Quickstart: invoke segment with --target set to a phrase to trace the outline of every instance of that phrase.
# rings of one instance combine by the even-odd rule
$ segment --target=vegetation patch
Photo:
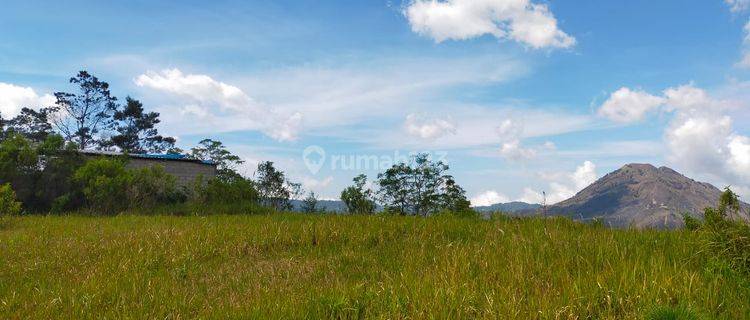
[[[0,318],[308,318],[457,318],[620,319],[624,318],[677,319],[738,319],[750,317],[750,290],[745,275],[706,255],[696,255],[694,245],[701,235],[686,231],[622,230],[598,228],[560,218],[499,219],[485,220],[445,215],[428,218],[386,215],[328,215],[274,214],[270,215],[204,215],[200,216],[122,215],[111,217],[71,216],[25,216],[16,218],[13,225],[0,231]]]

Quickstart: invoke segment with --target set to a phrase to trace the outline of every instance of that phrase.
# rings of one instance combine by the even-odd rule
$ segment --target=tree
[[[314,192],[311,191],[308,195],[303,201],[302,205],[301,210],[306,213],[318,213],[322,211],[318,207],[318,201],[317,197]]]
[[[76,199],[73,193],[75,186],[70,178],[75,170],[83,164],[83,158],[78,152],[72,152],[76,148],[75,144],[65,144],[64,139],[56,134],[50,134],[42,143],[35,143],[18,133],[12,132],[8,137],[0,143],[0,181],[10,183],[19,199],[27,210],[36,211],[48,210],[59,197],[69,195],[68,204],[74,204]]]
[[[176,141],[173,137],[166,137],[159,135],[155,125],[160,123],[158,112],[144,112],[143,104],[139,101],[127,96],[126,103],[121,109],[114,111],[112,127],[118,133],[111,138],[107,145],[119,148],[123,152],[140,154],[141,153],[162,153],[173,148]]]
[[[76,77],[70,78],[70,83],[77,85],[78,93],[55,92],[56,104],[53,110],[61,112],[62,116],[55,120],[54,124],[67,140],[76,142],[80,149],[85,149],[96,143],[101,142],[97,137],[101,129],[107,127],[111,121],[111,117],[116,109],[116,97],[112,96],[109,90],[109,84],[100,80],[86,71],[80,71]]]
[[[0,184],[0,219],[6,216],[17,215],[21,212],[22,206],[20,202],[16,201],[16,194],[8,183]]]
[[[403,215],[419,215],[426,216],[444,209],[462,208],[466,205],[465,192],[455,182],[451,176],[444,173],[450,168],[443,161],[432,162],[426,154],[418,154],[412,158],[413,165],[401,163],[395,165],[378,175],[379,195],[381,200],[388,210],[397,212]]]
[[[285,177],[284,172],[278,170],[273,166],[273,162],[267,161],[261,163],[257,166],[255,185],[259,194],[261,202],[263,205],[275,208],[277,210],[288,210],[292,208],[290,199],[298,197],[301,192],[301,187],[299,183],[295,183],[288,181]]]
[[[54,113],[54,108],[42,108],[38,111],[24,107],[19,114],[19,115],[7,122],[9,130],[21,134],[31,141],[38,142],[44,141],[52,132],[52,126],[49,121],[50,116]]]
[[[0,113],[0,141],[1,143],[4,139],[5,140],[7,134],[6,131],[7,120],[4,119],[2,115],[2,113]]]
[[[235,168],[244,162],[240,157],[233,154],[224,146],[222,142],[209,139],[203,139],[196,147],[192,148],[190,157],[206,161],[211,161],[217,165],[218,172],[217,177],[224,181],[228,181],[238,179],[242,179],[242,176],[236,172]]]
[[[366,175],[361,174],[354,178],[353,179],[354,185],[348,187],[343,190],[340,197],[346,206],[349,213],[358,214],[372,214],[375,210],[375,204],[372,198],[372,191],[366,187],[367,179]]]
[[[20,134],[16,133],[10,133],[7,138],[0,143],[0,181],[10,183],[19,198],[22,202],[27,203],[33,200],[36,190],[36,182],[40,169],[40,164],[38,151],[31,142]]]
[[[467,212],[472,210],[470,201],[466,197],[464,189],[456,183],[452,176],[447,176],[445,183],[444,192],[442,196],[442,208],[454,212]]]

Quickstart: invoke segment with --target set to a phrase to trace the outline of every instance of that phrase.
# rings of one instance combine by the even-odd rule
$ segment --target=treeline
[[[83,209],[98,214],[113,214],[125,211],[152,211],[165,206],[179,206],[202,210],[237,212],[271,210],[280,211],[293,209],[292,200],[303,197],[302,185],[291,181],[270,162],[260,162],[252,178],[244,176],[236,170],[244,161],[228,150],[222,142],[206,138],[187,151],[176,147],[174,138],[161,135],[157,129],[160,113],[146,111],[142,102],[128,96],[123,103],[111,94],[109,84],[83,70],[69,81],[75,90],[55,93],[56,100],[53,106],[24,106],[16,117],[5,119],[0,113],[0,187],[0,214],[66,212]],[[474,214],[463,190],[447,172],[449,168],[444,162],[432,162],[426,154],[413,156],[409,163],[400,163],[378,175],[372,186],[368,185],[366,175],[354,177],[354,184],[341,191],[341,198],[350,213],[367,214],[376,212],[379,204],[385,212],[406,215],[428,215],[444,212]],[[126,157],[87,157],[78,151],[89,149],[135,154],[154,153],[181,154],[189,158],[214,162],[218,168],[216,177],[199,179],[189,186],[177,186],[174,178],[158,166],[140,169],[128,169]],[[304,212],[322,212],[316,194],[309,192],[301,208]]]

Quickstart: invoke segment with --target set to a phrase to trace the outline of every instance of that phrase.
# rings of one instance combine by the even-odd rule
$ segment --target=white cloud
[[[299,112],[281,112],[277,109],[269,108],[255,101],[238,87],[215,80],[207,75],[193,74],[184,74],[178,69],[171,69],[158,72],[149,71],[137,77],[134,81],[137,86],[150,88],[176,96],[184,106],[179,107],[179,114],[189,116],[190,119],[172,119],[186,121],[194,127],[200,127],[213,131],[252,130],[258,130],[275,139],[281,141],[295,140],[301,124],[302,116]],[[164,115],[169,116],[169,112]]]
[[[638,121],[642,120],[645,114],[664,103],[664,98],[658,97],[639,90],[634,90],[624,87],[612,93],[608,99],[602,104],[598,111],[599,115],[603,116],[613,121],[625,123]]]
[[[481,193],[474,197],[472,197],[470,201],[472,206],[488,206],[499,203],[505,203],[510,201],[508,197],[493,190],[489,190]]]
[[[404,12],[414,32],[431,37],[437,42],[448,40],[464,40],[485,35],[491,35],[499,39],[511,39],[537,49],[546,47],[567,48],[575,45],[575,39],[559,29],[557,21],[546,5],[533,3],[529,0],[414,0],[405,8]]]
[[[638,95],[647,96],[653,102],[662,101],[657,105],[651,104],[648,109],[661,109],[672,114],[672,118],[664,133],[667,160],[690,175],[707,178],[715,182],[726,184],[736,184],[741,188],[748,188],[747,181],[750,177],[750,138],[734,131],[732,118],[725,113],[736,108],[735,102],[712,97],[706,91],[691,84],[666,89],[660,97],[643,92]]]
[[[501,145],[499,151],[501,156],[507,160],[518,161],[527,160],[535,158],[539,150],[554,150],[556,146],[551,142],[547,141],[540,147],[533,148],[524,146],[521,141],[524,133],[524,127],[522,123],[511,119],[506,119],[495,129],[501,140]]]
[[[332,183],[334,179],[331,175],[322,179],[317,179],[310,177],[304,177],[302,183],[305,189],[312,191],[319,191],[327,187]]]
[[[750,0],[725,0],[725,3],[729,5],[732,12],[740,12],[750,8]]]
[[[145,74],[138,76],[135,80],[135,85],[142,86],[192,98],[197,101],[216,105],[223,108],[235,109],[241,111],[256,104],[253,100],[237,87],[221,82],[217,81],[206,75],[184,74],[178,69],[164,70],[160,73],[149,71]]]
[[[708,112],[709,113],[717,112],[729,107],[729,102],[718,100],[711,98],[705,90],[696,87],[691,84],[670,88],[664,90],[665,103],[667,111],[672,111],[676,110],[681,112],[700,113]]]
[[[36,109],[40,107],[45,107],[53,105],[56,100],[51,94],[38,95],[32,87],[23,87],[12,84],[0,82],[0,114],[5,118],[11,118],[16,116],[24,106],[25,107]]]
[[[553,204],[567,199],[573,196],[578,192],[597,180],[597,176],[596,167],[594,163],[590,161],[585,161],[582,165],[578,166],[574,172],[564,172],[540,174],[541,178],[549,183],[547,188],[543,193],[527,187],[524,191],[519,201],[530,203],[540,203],[544,201],[544,194],[546,194],[546,204]]]
[[[572,181],[577,193],[578,192],[597,180],[596,166],[590,161],[585,161],[581,166],[577,167],[576,171],[572,174]]]
[[[732,101],[721,100],[710,96],[705,90],[689,85],[685,85],[674,88],[670,88],[664,91],[667,100],[666,105],[667,110],[675,111],[674,117],[665,131],[665,140],[669,152],[666,158],[671,162],[691,172],[705,176],[710,175],[719,182],[728,184],[740,182],[747,187],[746,179],[750,179],[750,167],[747,162],[750,157],[750,147],[748,147],[748,137],[738,134],[733,127],[733,120],[725,112],[736,107]]]
[[[750,146],[748,137],[737,134],[733,131],[731,118],[727,116],[717,116],[705,114],[694,114],[692,115],[678,115],[665,132],[665,138],[669,151],[668,160],[692,172],[704,175],[712,175],[723,183],[729,184],[735,182],[739,182],[750,178],[750,168],[748,164],[750,157]]]
[[[505,159],[517,161],[531,159],[536,156],[536,151],[530,148],[526,148],[522,146],[520,140],[512,140],[502,143],[500,149],[500,153]]]
[[[683,113],[692,113],[719,112],[731,106],[727,101],[712,99],[705,90],[698,88],[691,84],[665,89],[662,96],[656,96],[640,90],[634,90],[624,87],[617,90],[602,104],[598,111],[600,115],[604,116],[613,121],[627,123],[642,120],[648,112],[661,108],[665,111],[677,111]]]
[[[728,145],[729,154],[728,165],[736,172],[746,177],[750,176],[750,137],[733,134],[735,135],[730,135]]]
[[[406,118],[404,126],[408,134],[423,139],[436,139],[448,134],[455,134],[456,128],[452,122],[448,120],[435,118],[424,118],[416,114],[409,114]]]

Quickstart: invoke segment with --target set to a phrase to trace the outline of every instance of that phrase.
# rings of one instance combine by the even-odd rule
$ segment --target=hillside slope
[[[693,180],[667,167],[657,168],[649,164],[629,164],[604,176],[571,198],[547,208],[546,214],[567,215],[579,220],[601,219],[605,224],[617,227],[633,226],[638,227],[673,228],[683,226],[683,212],[698,217],[705,207],[715,206],[722,191],[710,184]],[[747,219],[747,205],[745,205],[742,219]]]

